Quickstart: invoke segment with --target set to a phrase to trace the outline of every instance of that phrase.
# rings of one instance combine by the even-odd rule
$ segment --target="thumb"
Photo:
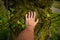
[[[35,25],[38,23],[39,19],[37,19],[35,23]]]

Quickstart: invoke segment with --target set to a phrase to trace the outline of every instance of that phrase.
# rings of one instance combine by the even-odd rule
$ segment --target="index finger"
[[[35,11],[34,14],[34,18],[35,20],[36,13]]]
[[[27,13],[25,16],[25,17],[27,21],[28,16],[27,18]]]

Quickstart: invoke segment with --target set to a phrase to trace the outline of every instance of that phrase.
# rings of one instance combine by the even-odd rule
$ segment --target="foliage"
[[[35,11],[37,14],[36,19],[39,18],[39,21],[35,29],[35,40],[59,40],[58,36],[59,38],[60,36],[59,35],[60,35],[59,30],[60,26],[59,27],[60,23],[60,14],[56,14],[55,12],[55,14],[51,12],[50,6],[51,7],[53,3],[53,0],[45,0],[47,1],[41,0],[12,0],[6,1],[8,0],[3,0],[1,1],[0,2],[0,6],[1,4],[0,9],[1,7],[0,12],[0,31],[1,29],[0,33],[1,37],[0,35],[0,40],[5,40],[5,37],[7,37],[7,40],[15,40],[15,39],[21,31],[25,29],[26,28],[25,23],[25,14],[27,14],[29,10],[30,11]],[[57,28],[57,26],[58,26],[58,27]],[[3,36],[3,34],[4,34],[4,35]],[[59,34],[58,34],[58,33],[59,33]]]
[[[60,9],[60,1],[55,1],[53,6]]]
[[[9,34],[8,35],[9,31],[9,26],[8,28],[9,24],[8,22],[9,18],[9,14],[7,13],[9,13],[5,8],[2,1],[0,0],[0,40],[6,40]]]
[[[56,0],[56,1],[60,1],[60,0]]]

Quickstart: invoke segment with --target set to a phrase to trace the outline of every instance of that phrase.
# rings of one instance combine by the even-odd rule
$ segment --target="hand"
[[[29,12],[29,14],[26,14],[26,24],[27,28],[34,29],[37,23],[38,23],[38,18],[36,22],[35,20],[36,13],[34,12]]]

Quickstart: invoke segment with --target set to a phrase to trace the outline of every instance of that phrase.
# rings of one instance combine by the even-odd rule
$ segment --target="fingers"
[[[33,18],[33,12],[31,10],[31,18]]]
[[[34,18],[35,20],[36,13],[35,11],[34,14]]]
[[[33,11],[29,12],[30,13],[26,14],[26,19],[29,18],[34,18],[35,20],[36,12],[31,12]]]
[[[29,12],[28,18],[35,18],[36,14],[36,12],[31,12],[33,11]]]
[[[31,12],[29,12],[28,17],[29,19],[31,15]]]
[[[35,20],[36,12],[32,12],[31,10],[31,18],[34,18]]]
[[[27,13],[25,17],[26,19],[26,21],[28,17]]]
[[[37,22],[36,20],[35,25],[38,23],[39,19],[37,19]]]

